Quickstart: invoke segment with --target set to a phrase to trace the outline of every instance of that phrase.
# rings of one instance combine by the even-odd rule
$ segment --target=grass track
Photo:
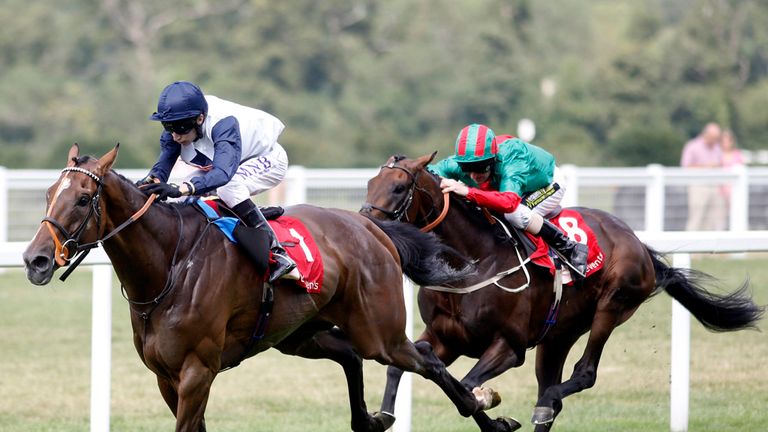
[[[64,284],[57,281],[46,287],[31,286],[18,269],[0,273],[0,341],[0,432],[88,431],[90,336],[90,272],[80,269]],[[642,306],[636,315],[617,330],[607,344],[595,388],[567,398],[555,431],[669,431],[670,299],[662,293]],[[350,430],[346,390],[340,368],[330,362],[297,359],[270,350],[217,377],[207,411],[208,430],[217,432],[252,430],[282,432]],[[726,334],[709,333],[695,321],[692,325],[690,431],[763,431],[768,423],[768,372],[765,367],[768,354],[767,323],[760,323],[761,330]],[[113,431],[146,431],[173,430],[175,421],[159,395],[152,373],[142,365],[132,345],[127,304],[113,286],[113,361],[111,426]],[[435,385],[415,376],[414,380],[413,431],[476,431],[472,421],[461,418]],[[503,395],[502,405],[491,411],[491,415],[510,415],[522,421],[524,431],[533,430],[528,422],[535,399],[534,354],[531,350],[525,365],[488,383]],[[751,254],[748,259],[707,258],[694,260],[694,266],[721,278],[725,287],[733,288],[749,274],[758,303],[768,304],[768,268],[765,255]],[[366,396],[370,411],[378,407],[385,377],[385,368],[371,361],[365,364]],[[468,371],[474,361],[463,358],[449,369],[459,377]],[[570,355],[565,374],[570,372],[584,345],[581,340]]]

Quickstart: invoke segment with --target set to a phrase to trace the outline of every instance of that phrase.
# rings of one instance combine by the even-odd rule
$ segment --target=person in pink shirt
[[[723,199],[719,185],[704,185],[691,184],[688,189],[688,218],[686,230],[724,230],[726,225],[727,208]],[[715,123],[708,123],[699,135],[687,142],[682,151],[681,166],[685,168],[718,168],[723,166],[723,154],[720,141],[722,133],[720,126]]]
[[[736,139],[731,129],[725,129],[722,134],[721,142],[722,158],[722,166],[725,168],[730,168],[745,165],[744,157],[741,151],[737,146]]]
[[[725,129],[722,134],[721,144],[722,148],[722,167],[726,169],[734,169],[745,165],[744,157],[741,151],[737,146],[735,137],[733,133],[730,129]],[[721,192],[725,202],[726,208],[730,208],[731,194],[731,184],[722,185]]]

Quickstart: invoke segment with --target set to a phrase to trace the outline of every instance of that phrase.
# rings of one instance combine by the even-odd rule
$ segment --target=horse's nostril
[[[29,264],[30,267],[36,270],[44,270],[50,267],[50,260],[48,257],[42,256],[36,256]]]

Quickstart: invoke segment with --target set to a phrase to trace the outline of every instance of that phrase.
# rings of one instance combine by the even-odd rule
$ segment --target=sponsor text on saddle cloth
[[[604,256],[601,249],[598,244],[595,234],[583,219],[580,213],[571,209],[563,209],[559,214],[550,220],[553,224],[559,228],[569,237],[573,240],[587,245],[588,249],[588,255],[586,277],[602,268],[604,261]],[[537,248],[530,256],[531,262],[537,265],[549,268],[553,276],[556,270],[552,259],[549,253],[549,246],[539,237],[526,233],[528,237],[535,243]],[[572,284],[573,281],[566,265],[562,267],[563,284]]]
[[[322,257],[318,248],[311,234],[300,220],[287,216],[281,216],[276,219],[268,221],[278,239],[292,259],[296,262],[300,277],[296,282],[306,288],[307,292],[312,293],[320,292],[324,273]],[[200,199],[195,202],[205,213],[224,233],[230,240],[236,243],[232,235],[232,231],[239,222],[236,218],[220,216],[217,201]]]

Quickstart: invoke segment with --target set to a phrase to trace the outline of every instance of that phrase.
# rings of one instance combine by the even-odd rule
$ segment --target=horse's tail
[[[756,322],[763,316],[764,308],[754,303],[749,292],[749,280],[745,280],[737,290],[729,294],[721,295],[710,292],[702,286],[706,284],[711,285],[718,281],[712,276],[699,270],[676,268],[669,266],[662,261],[663,255],[649,247],[646,247],[651,257],[656,275],[656,284],[684,306],[700,322],[711,331],[729,331],[747,328],[756,328]]]
[[[472,274],[475,270],[474,264],[456,250],[438,240],[434,234],[421,232],[416,226],[396,221],[382,220],[368,218],[373,222],[392,240],[399,254],[403,271],[407,276],[417,284],[422,286],[431,285],[441,285],[458,280]]]

